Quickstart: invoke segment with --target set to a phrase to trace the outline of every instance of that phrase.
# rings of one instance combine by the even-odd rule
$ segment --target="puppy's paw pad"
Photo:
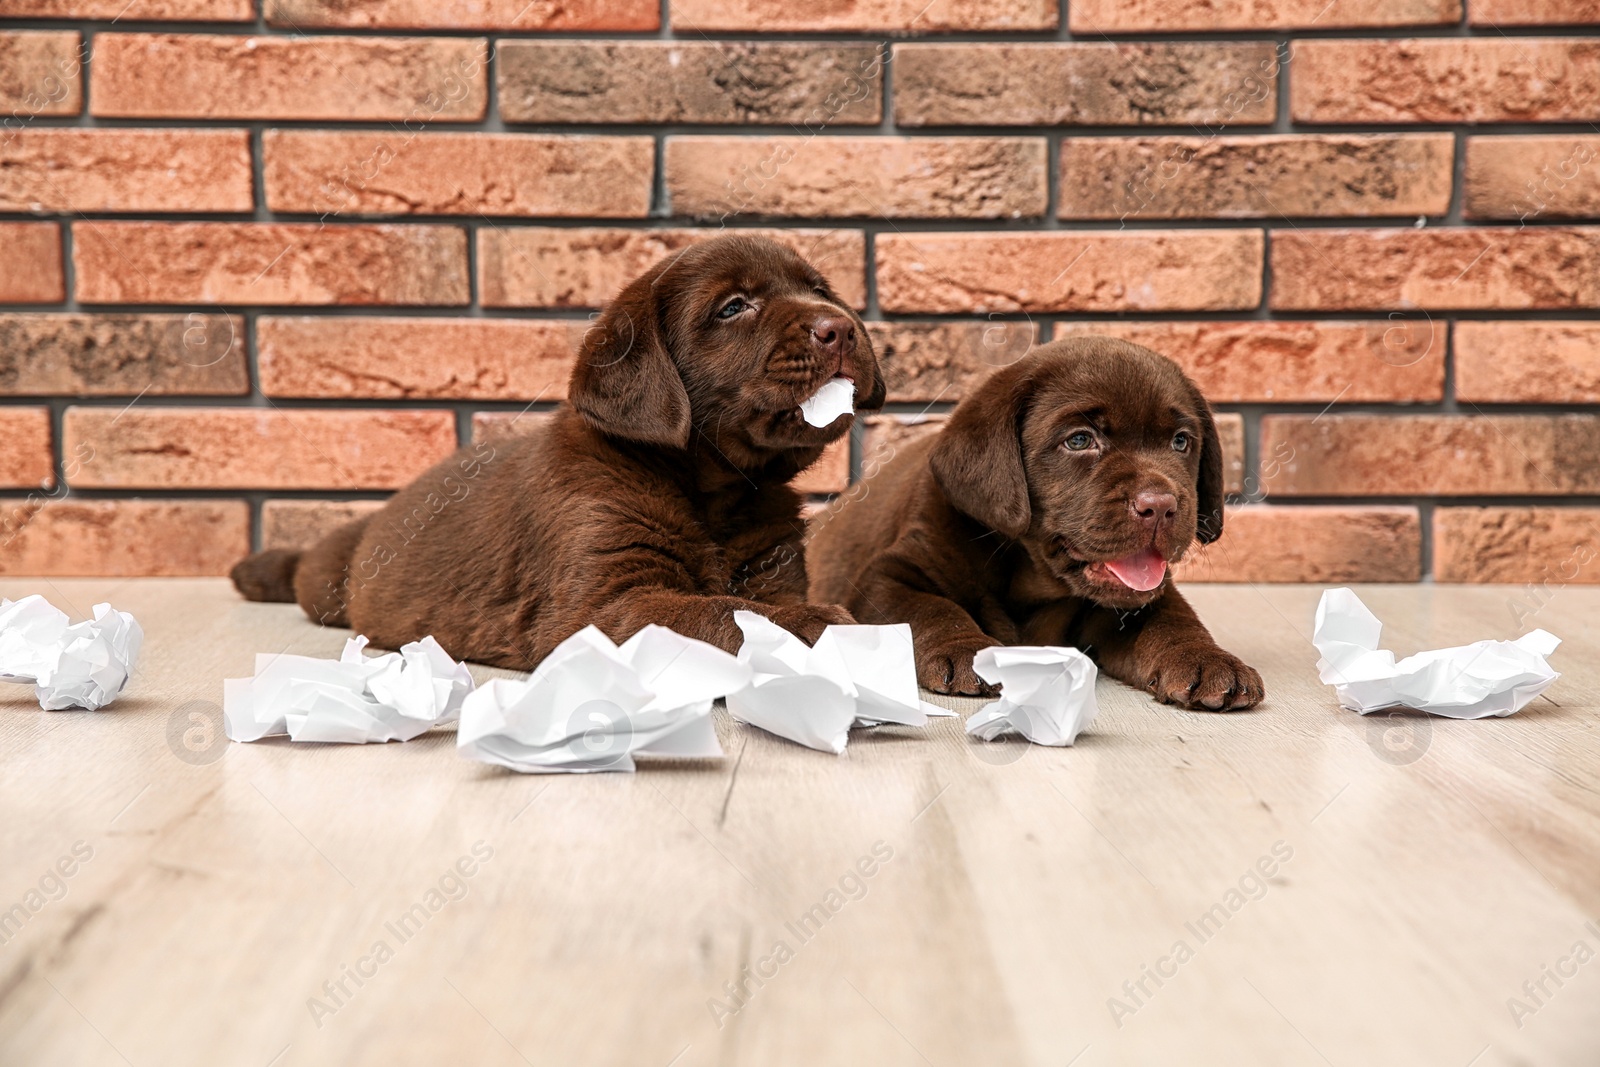
[[[933,692],[946,695],[975,696],[993,696],[998,694],[999,689],[980,678],[973,669],[973,661],[976,654],[984,648],[997,646],[998,642],[985,638],[964,638],[918,648],[916,658],[919,684]]]

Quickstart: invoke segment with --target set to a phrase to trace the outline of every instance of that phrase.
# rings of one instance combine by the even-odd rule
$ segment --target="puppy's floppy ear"
[[[1190,388],[1193,394],[1202,429],[1202,437],[1197,484],[1197,538],[1203,544],[1213,543],[1222,535],[1225,497],[1223,458],[1218,431],[1208,402],[1191,383]]]
[[[1021,537],[1031,523],[1031,504],[1022,455],[1019,420],[1025,389],[1023,376],[1013,367],[996,372],[978,390],[957,406],[930,453],[930,466],[936,482],[955,508],[1009,538]]]
[[[666,266],[661,265],[634,280],[609,304],[585,336],[569,382],[569,396],[574,408],[592,425],[608,435],[659,446],[683,448],[688,444],[691,425],[690,398],[667,348],[662,327],[658,281]]]

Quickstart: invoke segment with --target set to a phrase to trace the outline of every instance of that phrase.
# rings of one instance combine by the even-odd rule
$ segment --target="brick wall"
[[[561,399],[575,329],[629,277],[666,252],[724,228],[758,228],[807,252],[869,320],[893,384],[890,407],[804,478],[815,494],[838,492],[907,434],[926,432],[976,378],[1042,339],[1096,331],[1138,340],[1180,360],[1220,408],[1235,504],[1227,536],[1184,569],[1187,577],[1258,581],[1595,581],[1600,521],[1600,11],[1597,0],[878,0],[259,0],[88,0],[0,0],[0,573],[216,574],[255,544],[298,544],[377,501],[464,439],[523,431]]]

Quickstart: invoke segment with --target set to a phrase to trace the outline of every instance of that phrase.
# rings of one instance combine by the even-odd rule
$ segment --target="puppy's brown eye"
[[[1174,437],[1171,443],[1172,450],[1182,453],[1188,451],[1191,441],[1190,435],[1186,432],[1180,431]]]
[[[735,298],[719,310],[716,317],[720,320],[729,320],[747,309],[751,306],[741,298]]]
[[[1085,431],[1077,431],[1067,437],[1063,443],[1065,448],[1072,451],[1082,451],[1091,448],[1094,443],[1093,435]]]

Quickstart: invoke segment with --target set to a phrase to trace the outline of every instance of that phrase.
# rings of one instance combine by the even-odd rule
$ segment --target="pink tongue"
[[[1167,565],[1165,560],[1152,546],[1140,552],[1118,560],[1108,561],[1104,564],[1122,583],[1136,591],[1149,591],[1159,586],[1164,579]]]

